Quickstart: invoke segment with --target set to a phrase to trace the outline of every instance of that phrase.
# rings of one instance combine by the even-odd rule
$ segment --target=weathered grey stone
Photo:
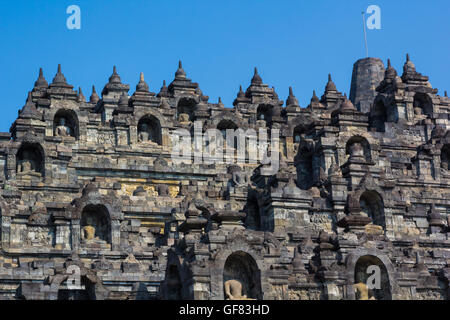
[[[1,229],[0,282],[2,299],[230,299],[235,298],[258,299],[448,299],[450,249],[450,170],[449,97],[440,97],[408,57],[401,78],[390,64],[385,69],[381,60],[372,58],[355,62],[349,100],[340,92],[330,75],[321,99],[314,92],[309,106],[301,109],[291,87],[285,107],[276,92],[265,83],[256,68],[250,85],[245,92],[240,88],[232,108],[225,108],[222,102],[210,103],[197,84],[189,79],[180,62],[174,80],[155,95],[141,74],[135,93],[128,97],[129,85],[123,83],[115,68],[100,97],[94,91],[89,102],[67,82],[59,67],[52,84],[48,85],[42,71],[9,133],[0,133]],[[271,135],[271,142],[279,142],[279,170],[270,173],[266,165],[237,162],[232,143],[227,141],[226,150],[234,151],[227,158],[229,162],[177,164],[171,159],[173,130],[180,129],[195,130],[194,121],[200,121],[200,130],[217,129],[225,134],[227,129],[280,129],[280,136]],[[369,266],[380,267],[382,289],[369,291],[364,287]],[[82,288],[73,290],[66,285],[72,276],[79,277]],[[224,282],[236,284],[226,293]]]

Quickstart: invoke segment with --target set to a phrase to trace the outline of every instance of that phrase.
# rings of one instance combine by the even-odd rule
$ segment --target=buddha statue
[[[248,178],[247,173],[241,170],[237,170],[232,173],[232,177],[233,185],[237,187],[239,187],[246,186],[248,183]]]
[[[418,102],[417,100],[413,102],[413,108],[415,115],[421,115],[423,114],[421,106],[419,100]]]
[[[369,290],[366,284],[362,282],[360,282],[354,285],[355,289],[356,297],[357,300],[376,300],[373,296],[369,298]]]
[[[92,225],[88,225],[83,227],[83,239],[88,241],[91,240],[95,239],[95,227],[91,226]]]
[[[364,152],[362,144],[358,142],[354,142],[356,143],[351,144],[350,149],[350,158],[363,158],[364,156]]]
[[[86,241],[99,240],[99,238],[95,236],[96,230],[95,226],[96,224],[93,218],[94,217],[89,216],[87,217],[86,218],[86,224],[82,229],[82,239]]]
[[[178,122],[183,123],[185,123],[189,122],[189,115],[186,113],[182,113],[180,114],[179,114],[178,118]]]
[[[70,127],[66,125],[66,120],[63,116],[59,119],[59,123],[55,130],[55,135],[58,136],[64,137],[69,136],[71,136],[72,133]]]
[[[20,160],[18,164],[18,169],[17,171],[21,173],[26,173],[31,171],[33,166],[32,161],[28,159],[22,159],[24,160]]]
[[[28,150],[24,150],[22,154],[22,159],[19,160],[17,166],[17,172],[20,174],[33,175],[40,176],[40,173],[38,172],[38,168],[34,159],[35,158],[34,153]]]
[[[360,207],[361,209],[360,214],[363,216],[369,217],[371,213],[369,207],[364,199],[361,199],[360,202]]]
[[[246,295],[242,295],[242,285],[240,281],[236,280],[229,280],[224,283],[225,290],[226,300],[254,300],[256,299],[247,298],[247,296]]]
[[[148,124],[146,123],[142,123],[139,130],[138,138],[139,142],[145,142],[149,141],[150,135],[149,136]]]

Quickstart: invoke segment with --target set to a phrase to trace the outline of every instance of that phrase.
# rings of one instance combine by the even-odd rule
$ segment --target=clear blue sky
[[[188,76],[199,84],[204,94],[210,96],[210,102],[216,102],[219,95],[227,107],[231,107],[241,83],[246,90],[252,76],[253,67],[257,66],[264,82],[275,87],[281,99],[285,100],[291,85],[302,107],[308,105],[313,88],[321,95],[327,80],[327,74],[331,73],[339,91],[349,93],[352,65],[356,60],[365,56],[363,38],[361,12],[373,3],[381,8],[382,30],[368,30],[369,56],[390,59],[400,75],[407,51],[419,71],[429,76],[431,84],[443,94],[444,90],[449,90],[450,54],[450,2],[446,0],[415,1],[409,0],[338,1],[212,0],[94,0],[78,1],[74,0],[32,1],[0,1],[0,37],[2,49],[0,53],[0,80],[1,106],[0,131],[8,131],[38,75],[38,68],[43,66],[45,78],[50,83],[55,75],[58,63],[62,63],[62,70],[68,82],[77,88],[81,86],[86,97],[90,96],[93,83],[100,93],[112,72],[112,66],[116,65],[123,82],[130,84],[132,94],[139,77],[139,72],[143,71],[152,91],[158,92],[164,79],[169,82],[173,79],[179,58]],[[66,8],[73,4],[81,7],[81,30],[68,30],[66,26]]]

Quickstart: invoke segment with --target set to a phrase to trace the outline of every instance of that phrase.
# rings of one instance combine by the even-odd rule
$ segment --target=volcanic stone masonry
[[[197,84],[188,79],[180,63],[174,79],[168,86],[164,83],[158,94],[151,92],[142,74],[133,94],[128,96],[130,86],[123,83],[115,67],[99,98],[94,87],[88,103],[81,91],[68,84],[60,66],[50,86],[41,72],[9,133],[0,133],[1,233],[0,275],[0,295],[2,299],[289,299],[297,300],[346,299],[448,299],[450,271],[450,109],[450,98],[438,94],[407,56],[401,77],[389,63],[387,67],[377,58],[362,59],[355,63],[349,99],[338,91],[330,75],[321,99],[314,92],[309,106],[301,108],[291,88],[284,107],[274,89],[264,84],[256,69],[250,85],[245,92],[240,88],[232,108],[225,108],[222,102],[210,103]],[[219,130],[271,128],[280,130],[280,169],[274,174],[268,174],[263,165],[247,163],[175,164],[171,157],[171,135],[177,129],[193,129],[194,121],[200,121],[204,130],[215,127]],[[379,270],[380,286],[371,290],[367,284],[373,267]],[[225,148],[235,150],[233,143]]]

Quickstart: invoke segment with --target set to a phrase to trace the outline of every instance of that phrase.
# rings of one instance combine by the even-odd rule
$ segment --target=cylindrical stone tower
[[[382,60],[378,58],[364,58],[355,62],[353,69],[350,93],[350,99],[359,111],[365,113],[369,112],[376,95],[376,88],[384,78],[385,69]]]

